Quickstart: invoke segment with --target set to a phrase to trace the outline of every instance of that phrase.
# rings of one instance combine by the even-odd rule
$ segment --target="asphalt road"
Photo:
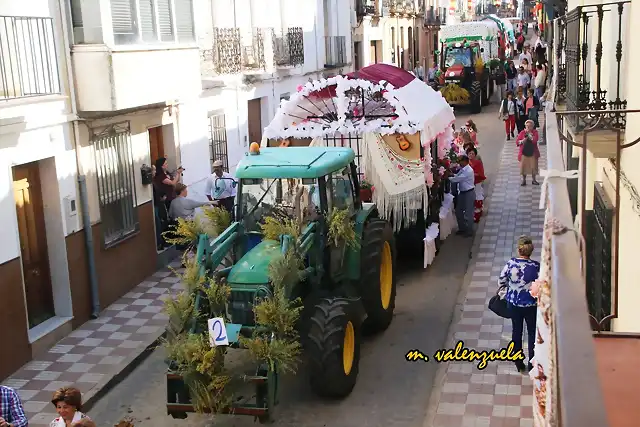
[[[420,268],[405,268],[400,274],[394,321],[386,332],[366,340],[362,348],[358,382],[352,394],[340,402],[327,402],[311,394],[303,369],[294,377],[285,377],[281,384],[280,404],[276,410],[276,425],[283,427],[422,427],[438,365],[434,362],[406,362],[404,356],[408,350],[417,348],[429,354],[444,346],[458,297],[470,258],[472,240],[456,236],[447,239],[433,265],[426,272]],[[251,417],[243,417],[190,415],[186,420],[175,420],[166,415],[165,363],[162,349],[157,349],[127,377],[94,405],[88,414],[101,426],[112,426],[125,416],[133,417],[136,426],[161,427],[202,427],[206,426],[239,427],[255,425]],[[489,189],[498,168],[504,139],[503,123],[497,119],[498,100],[494,100],[481,114],[471,116],[479,127],[478,139],[488,181],[485,191]],[[461,126],[470,116],[466,111],[459,111],[457,125]]]

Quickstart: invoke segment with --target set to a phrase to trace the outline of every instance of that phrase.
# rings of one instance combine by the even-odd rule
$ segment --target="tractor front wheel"
[[[307,339],[306,353],[309,362],[310,382],[311,387],[315,393],[323,397],[336,398],[342,398],[350,394],[354,387],[357,379],[359,365],[361,336],[360,329],[360,319],[352,301],[344,298],[323,298],[318,303],[310,320],[310,327]]]
[[[365,226],[361,243],[360,266],[361,275],[358,288],[367,316],[364,326],[366,331],[373,333],[386,330],[391,323],[395,306],[396,288],[396,251],[394,234],[389,222],[379,219],[371,219]]]
[[[481,112],[482,104],[482,92],[481,85],[479,81],[474,81],[471,86],[470,91],[471,111],[473,114],[477,114]]]

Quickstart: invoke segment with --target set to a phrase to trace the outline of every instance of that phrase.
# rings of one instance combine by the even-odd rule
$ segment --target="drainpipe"
[[[78,175],[77,179],[80,192],[80,204],[82,212],[83,227],[85,235],[87,262],[89,270],[90,288],[91,292],[92,310],[91,319],[99,318],[100,309],[98,281],[93,243],[93,238],[88,203],[86,183],[86,177],[82,173],[83,169],[79,157],[79,145],[80,137],[78,111],[76,99],[72,65],[70,55],[65,55],[65,62],[67,74],[67,83],[69,88],[71,109],[74,116],[74,119],[72,123],[73,129],[74,146]],[[63,43],[65,47],[69,47],[71,53],[72,44],[69,38],[69,29],[63,2],[58,2],[60,14],[60,20],[62,27]]]
[[[86,179],[85,175],[78,175],[78,183],[80,191],[80,198],[82,213],[82,217],[84,229],[90,282],[91,289],[92,311],[91,318],[96,319],[99,317],[100,309],[97,271],[95,263],[95,258],[91,225],[87,193]]]

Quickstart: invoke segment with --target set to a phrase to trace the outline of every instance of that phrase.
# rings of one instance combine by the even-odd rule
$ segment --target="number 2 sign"
[[[228,346],[229,344],[226,328],[223,318],[217,317],[208,320],[209,339],[212,347],[215,346]]]

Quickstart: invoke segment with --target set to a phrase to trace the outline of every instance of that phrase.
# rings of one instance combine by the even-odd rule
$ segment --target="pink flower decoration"
[[[375,190],[375,186],[371,186],[371,191],[373,192]]]
[[[353,109],[353,113],[355,116],[359,115],[359,110],[357,107]]]
[[[404,169],[402,165],[398,164],[397,166],[399,170],[403,170]]]
[[[301,92],[303,89],[303,85],[298,85],[296,89],[297,89],[297,92]]]

